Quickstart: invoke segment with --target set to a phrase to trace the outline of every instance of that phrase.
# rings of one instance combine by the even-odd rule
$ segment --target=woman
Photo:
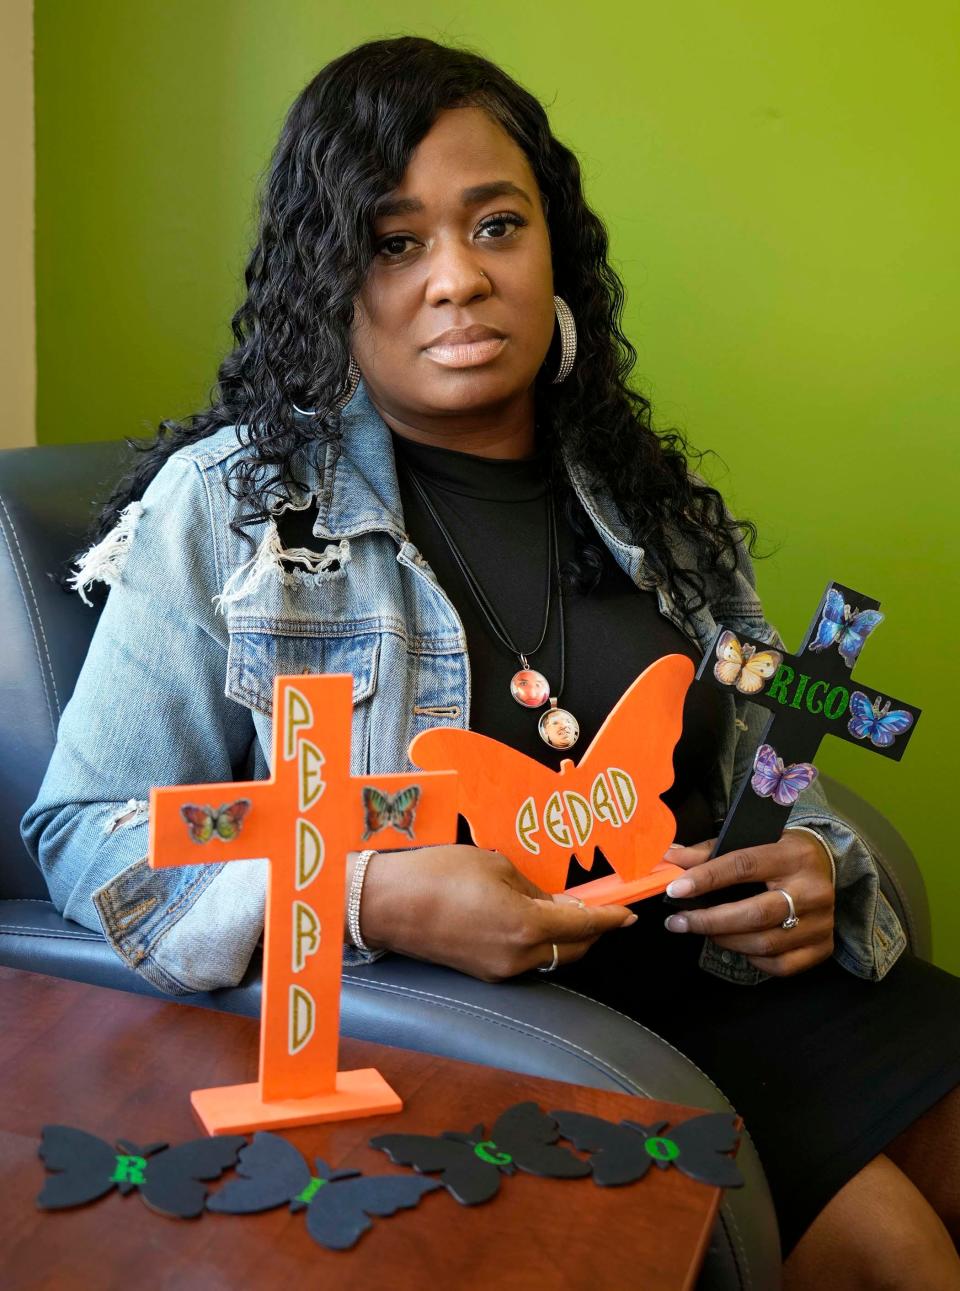
[[[214,407],[162,432],[111,502],[75,580],[81,591],[97,576],[113,585],[42,787],[22,826],[61,911],[104,934],[133,968],[171,992],[237,982],[261,933],[264,862],[151,872],[143,859],[148,786],[267,775],[273,677],[280,672],[352,672],[354,770],[402,770],[412,736],[432,725],[472,725],[551,765],[588,742],[624,688],[655,657],[677,651],[698,659],[718,620],[774,641],[756,596],[745,537],[716,492],[688,472],[679,437],[652,432],[648,402],[624,386],[635,354],[619,327],[623,288],[607,263],[606,231],[583,199],[576,157],[553,137],[539,103],[487,60],[413,36],[364,44],[328,65],[293,103],[272,163],[233,352],[222,364]],[[711,838],[756,744],[758,711],[696,686],[688,699],[670,801],[690,896],[757,879],[759,894],[727,893],[720,906],[665,915],[661,901],[594,911],[546,896],[501,857],[468,844],[352,858],[347,888],[360,896],[360,918],[344,924],[347,959],[406,952],[494,981],[540,967],[641,1019],[702,1061],[746,1119],[770,1174],[784,1239],[788,1286],[811,1286],[829,1258],[832,1286],[959,1286],[957,1192],[931,1161],[958,1159],[960,1054],[940,1034],[956,1018],[956,980],[903,954],[904,934],[880,893],[872,856],[813,786],[801,797],[780,843],[710,860]],[[675,985],[647,998],[633,985],[646,965]],[[800,922],[788,928],[783,893],[789,892]],[[884,1086],[876,1107],[866,1097],[868,1079]]]

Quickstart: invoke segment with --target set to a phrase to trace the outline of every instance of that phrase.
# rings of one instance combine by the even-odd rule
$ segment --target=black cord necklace
[[[552,486],[548,494],[548,553],[544,620],[538,643],[525,652],[516,645],[441,518],[417,471],[406,464],[410,481],[447,544],[456,563],[493,634],[520,661],[521,667],[510,680],[510,693],[516,702],[525,708],[541,708],[549,699],[549,707],[540,717],[538,727],[541,738],[552,748],[562,750],[571,748],[579,737],[579,724],[569,711],[558,707],[558,699],[562,693],[565,679],[564,606],[560,576],[556,518]],[[560,634],[560,683],[555,694],[551,695],[549,682],[543,673],[530,667],[529,656],[540,650],[546,638],[553,600],[552,589],[554,572],[556,576]]]

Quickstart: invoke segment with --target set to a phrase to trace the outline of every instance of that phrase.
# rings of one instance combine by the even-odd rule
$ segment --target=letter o
[[[849,702],[849,694],[843,686],[837,685],[830,690],[824,702],[824,710],[825,716],[832,720],[840,718],[846,710]]]

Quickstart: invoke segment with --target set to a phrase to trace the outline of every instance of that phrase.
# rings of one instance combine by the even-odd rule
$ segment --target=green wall
[[[368,0],[364,6],[291,0],[36,0],[38,439],[55,442],[135,435],[204,404],[228,338],[253,224],[253,190],[291,100],[325,61],[365,39],[408,32],[471,43],[513,73],[547,104],[555,131],[581,155],[589,198],[611,229],[613,258],[628,287],[627,329],[639,352],[637,382],[652,397],[660,426],[676,424],[725,461],[710,468],[734,506],[758,522],[771,555],[758,572],[769,613],[794,647],[830,577],[878,596],[889,617],[864,652],[859,675],[927,710],[901,766],[835,740],[825,744],[820,765],[874,800],[911,840],[929,883],[939,963],[960,972],[960,883],[945,816],[956,701],[942,679],[956,634],[957,354],[958,258],[957,110],[960,105],[960,12],[953,0],[922,0],[910,6],[825,0],[784,8],[752,0],[686,0],[674,6],[601,0],[587,10],[571,0],[527,6],[495,0],[460,8],[425,0],[397,4]]]

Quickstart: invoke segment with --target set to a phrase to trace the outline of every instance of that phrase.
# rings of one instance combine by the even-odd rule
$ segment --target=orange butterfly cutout
[[[454,769],[458,774],[458,811],[467,818],[475,845],[505,854],[520,871],[548,893],[563,890],[571,855],[586,869],[592,868],[595,846],[602,850],[616,874],[570,890],[588,904],[608,904],[662,891],[680,869],[661,860],[675,833],[675,818],[659,796],[673,784],[672,752],[681,732],[684,698],[695,673],[692,661],[674,653],[655,661],[634,681],[609,714],[579,763],[564,758],[557,772],[494,739],[469,730],[436,728],[420,733],[411,743],[408,756],[423,770]]]

